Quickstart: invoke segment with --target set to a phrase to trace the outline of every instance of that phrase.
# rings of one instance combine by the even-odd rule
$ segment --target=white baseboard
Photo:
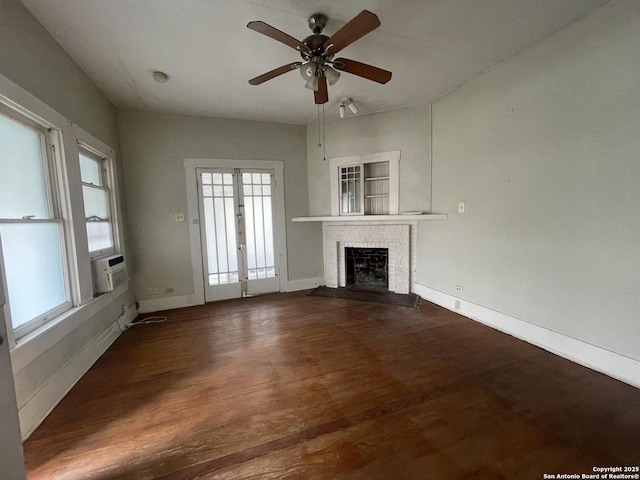
[[[41,386],[19,409],[19,414],[22,438],[26,440],[70,390],[100,357],[109,348],[122,332],[120,326],[131,322],[138,315],[134,304],[124,313],[102,332],[88,343],[76,355]]]
[[[311,278],[296,280],[292,280],[288,281],[287,286],[287,292],[291,292],[305,290],[313,289],[321,285],[325,285],[325,281],[324,277],[314,277],[316,278]]]
[[[149,313],[186,307],[196,305],[195,297],[194,293],[189,295],[184,295],[165,297],[155,299],[139,300],[139,313]]]
[[[634,386],[640,388],[640,361],[631,358],[533,324],[467,301],[414,282],[412,291],[426,300],[532,344],[579,364]]]

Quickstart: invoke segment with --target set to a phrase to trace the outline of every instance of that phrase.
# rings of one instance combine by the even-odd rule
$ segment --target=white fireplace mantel
[[[391,222],[395,223],[402,222],[434,220],[446,220],[449,216],[446,214],[401,214],[397,215],[355,215],[333,216],[292,217],[292,222],[369,222],[373,223],[384,222]]]

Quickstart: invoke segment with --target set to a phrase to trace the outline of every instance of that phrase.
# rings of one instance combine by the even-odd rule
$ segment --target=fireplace
[[[376,290],[388,290],[389,279],[388,278],[388,248],[373,248],[345,247],[345,261],[346,287],[352,287]]]
[[[415,248],[416,236],[415,222],[394,220],[394,223],[371,220],[352,221],[340,219],[335,221],[323,222],[323,248],[325,281],[328,288],[347,287],[346,256],[346,248],[387,249],[387,289],[391,292],[406,294],[410,293],[411,272],[415,269],[415,257],[411,252]]]

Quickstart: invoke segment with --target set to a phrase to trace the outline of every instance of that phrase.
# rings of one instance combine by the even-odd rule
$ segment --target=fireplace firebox
[[[345,247],[345,261],[346,287],[352,287],[368,289],[384,290],[388,290],[389,282],[388,256],[389,251],[388,248],[369,248]]]

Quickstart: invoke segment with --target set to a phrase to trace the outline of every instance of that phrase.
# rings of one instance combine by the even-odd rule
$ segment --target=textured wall
[[[419,235],[418,283],[629,357],[640,359],[637,286],[640,282],[640,217],[635,210],[640,203],[640,91],[637,84],[640,77],[640,1],[620,0],[612,3],[454,91],[433,105],[433,211],[449,213],[449,220],[422,226]],[[459,201],[467,202],[467,214],[456,214]],[[455,284],[464,286],[463,294],[455,292]]]
[[[321,245],[317,239],[321,234],[316,225],[290,222],[291,217],[308,215],[308,207],[305,127],[301,126],[128,111],[120,111],[121,134],[129,212],[129,220],[134,256],[136,295],[138,299],[147,299],[146,288],[158,288],[161,293],[168,287],[173,287],[175,295],[191,294],[194,290],[188,227],[187,222],[175,222],[174,214],[187,212],[187,203],[184,158],[240,159],[249,160],[284,160],[285,198],[289,281],[322,276]]]

